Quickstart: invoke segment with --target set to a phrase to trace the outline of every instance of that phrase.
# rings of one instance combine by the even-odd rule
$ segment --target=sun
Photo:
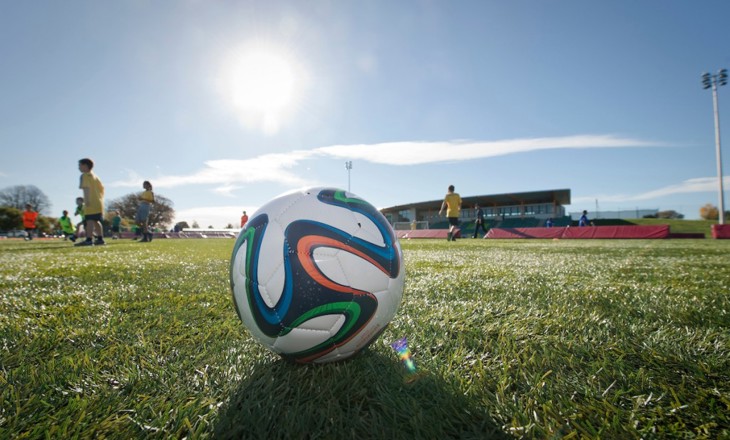
[[[222,79],[222,91],[245,126],[261,130],[268,134],[276,133],[294,112],[297,99],[302,90],[302,69],[291,54],[284,50],[270,46],[257,45],[253,47],[245,47],[232,52],[224,64]]]

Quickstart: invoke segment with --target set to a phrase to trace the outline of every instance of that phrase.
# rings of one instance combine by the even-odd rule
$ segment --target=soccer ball
[[[230,268],[230,280],[234,302],[239,317],[254,337],[262,344],[285,359],[300,363],[322,363],[344,360],[364,349],[380,335],[392,319],[400,304],[404,287],[404,272],[402,250],[390,225],[380,212],[367,202],[350,193],[335,188],[309,188],[288,193],[274,199],[255,212],[241,231],[233,249]]]

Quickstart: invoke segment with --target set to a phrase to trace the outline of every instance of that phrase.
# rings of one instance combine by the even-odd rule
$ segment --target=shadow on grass
[[[221,410],[214,430],[216,438],[280,438],[284,439],[343,438],[435,439],[452,438],[511,438],[502,432],[489,414],[440,377],[424,372],[413,383],[406,383],[404,366],[394,357],[390,358],[369,350],[358,357],[342,363],[323,365],[295,365],[281,361],[257,364],[251,375],[243,381]]]

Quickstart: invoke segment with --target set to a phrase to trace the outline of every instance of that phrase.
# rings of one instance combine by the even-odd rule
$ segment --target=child
[[[59,224],[61,228],[64,235],[64,240],[69,239],[74,243],[76,239],[74,232],[75,232],[75,228],[71,220],[68,216],[68,211],[64,210],[62,215],[59,219]]]
[[[86,222],[86,241],[75,244],[75,246],[81,246],[104,245],[106,244],[103,238],[103,228],[101,222],[103,217],[104,205],[104,187],[101,181],[92,171],[94,164],[90,158],[85,158],[78,161],[78,168],[81,173],[80,183],[79,188],[83,190],[84,196],[84,207],[83,211]],[[92,241],[92,236],[96,236],[96,240]]]
[[[456,230],[459,224],[459,218],[462,200],[459,194],[455,192],[455,188],[454,185],[449,185],[447,194],[445,196],[439,211],[439,217],[446,208],[446,215],[450,225],[447,237],[448,241],[456,241]]]
[[[587,216],[587,210],[584,210],[579,220],[579,226],[581,227],[588,226],[590,223],[590,226],[593,226],[593,222],[590,222]]]
[[[75,242],[76,238],[81,235],[81,232],[84,227],[85,220],[84,211],[84,201],[83,197],[76,197],[76,208],[73,216],[80,216],[81,220],[77,223],[75,227],[76,231],[70,238],[71,242]]]
[[[32,205],[29,203],[25,205],[25,210],[22,214],[23,223],[25,230],[27,234],[26,240],[33,240],[33,234],[36,228],[36,224],[38,213],[32,209]]]
[[[143,236],[142,240],[139,242],[151,242],[153,237],[152,236],[148,229],[148,222],[151,206],[154,202],[154,194],[152,191],[152,184],[148,181],[143,181],[143,188],[145,191],[140,194],[139,198],[140,202],[135,219]]]
[[[115,215],[112,220],[112,224],[111,228],[112,232],[112,239],[117,239],[120,237],[121,223],[122,219],[120,215],[119,211],[115,211]]]

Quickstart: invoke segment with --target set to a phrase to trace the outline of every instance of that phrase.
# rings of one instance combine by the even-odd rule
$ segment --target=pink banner
[[[489,230],[485,238],[502,239],[529,238],[540,238],[544,239],[557,238],[562,238],[565,228],[563,227],[556,227],[552,228],[493,228]]]
[[[563,238],[568,239],[579,238],[602,239],[661,239],[669,237],[669,225],[621,225],[619,226],[574,227],[566,228]]]
[[[399,239],[403,238],[407,239],[412,238],[416,239],[419,238],[429,238],[446,239],[448,234],[448,229],[424,229],[422,230],[399,230],[395,231],[397,236]],[[459,228],[457,229],[455,231],[456,239],[461,237]]]
[[[711,226],[713,238],[718,239],[730,239],[730,225],[726,224],[714,224]]]

